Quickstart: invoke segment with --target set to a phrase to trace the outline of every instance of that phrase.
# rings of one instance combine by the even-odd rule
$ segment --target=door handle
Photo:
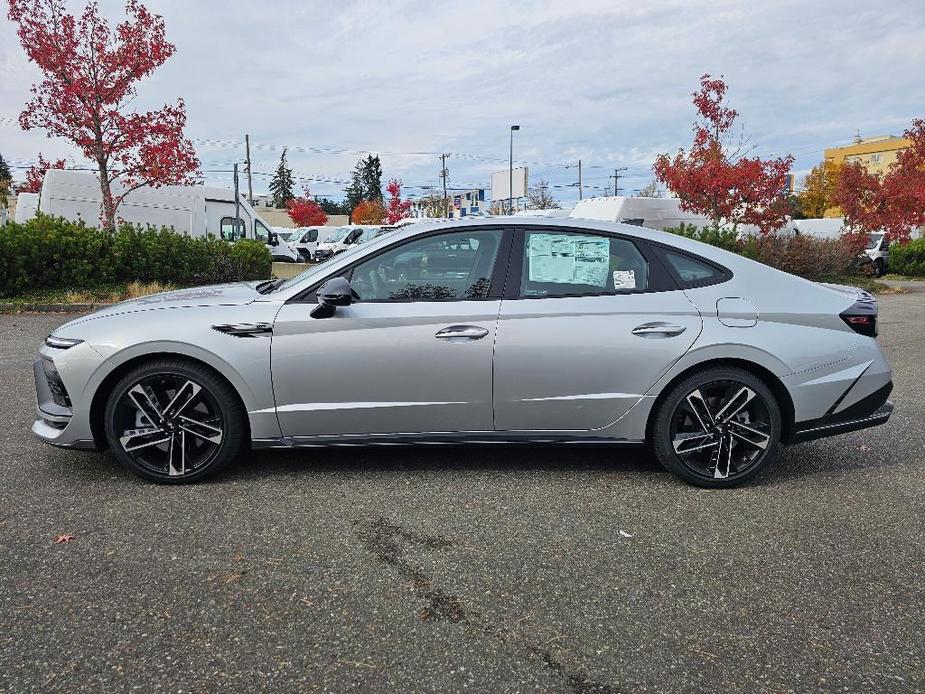
[[[654,322],[641,325],[632,330],[632,334],[642,337],[648,338],[663,337],[670,337],[679,335],[685,331],[686,327],[660,322]]]
[[[478,326],[464,325],[454,325],[442,329],[435,334],[436,338],[441,339],[462,341],[467,340],[478,340],[488,335],[489,331],[486,329]]]

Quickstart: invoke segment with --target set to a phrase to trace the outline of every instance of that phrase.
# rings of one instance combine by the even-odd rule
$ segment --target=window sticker
[[[613,276],[614,290],[619,291],[619,290],[636,289],[636,283],[634,270],[623,271],[619,270],[615,270],[612,274]]]
[[[609,265],[609,240],[604,238],[585,237],[563,234],[531,234],[528,243],[529,281],[536,282],[592,285],[602,287],[606,286],[607,272]]]

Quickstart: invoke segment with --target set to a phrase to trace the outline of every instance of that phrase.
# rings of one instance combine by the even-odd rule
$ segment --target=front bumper
[[[36,396],[35,419],[31,427],[32,433],[42,441],[62,448],[98,450],[91,429],[84,404],[78,400],[72,403],[71,396],[82,392],[83,380],[73,378],[75,373],[82,377],[98,363],[99,355],[87,345],[83,344],[65,350],[52,348],[45,345],[40,349],[38,358],[33,362],[33,373]],[[70,368],[59,372],[60,362],[65,362]]]

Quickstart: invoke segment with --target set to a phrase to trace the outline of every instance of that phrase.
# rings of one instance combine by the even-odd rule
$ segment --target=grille
[[[71,408],[71,400],[67,391],[52,361],[48,359],[43,359],[43,368],[46,380],[54,402],[59,406]]]

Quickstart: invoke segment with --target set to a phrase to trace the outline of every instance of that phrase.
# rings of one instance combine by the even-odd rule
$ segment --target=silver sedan
[[[637,227],[582,220],[502,218],[411,225],[357,247],[290,279],[172,291],[118,304],[67,323],[47,338],[34,365],[38,405],[32,431],[47,443],[72,448],[109,449],[124,466],[151,482],[191,483],[216,473],[247,449],[386,444],[497,443],[648,445],[662,464],[690,484],[725,488],[748,480],[773,461],[779,446],[881,424],[890,417],[891,370],[877,341],[877,303],[857,288],[816,284],[690,239]]]

